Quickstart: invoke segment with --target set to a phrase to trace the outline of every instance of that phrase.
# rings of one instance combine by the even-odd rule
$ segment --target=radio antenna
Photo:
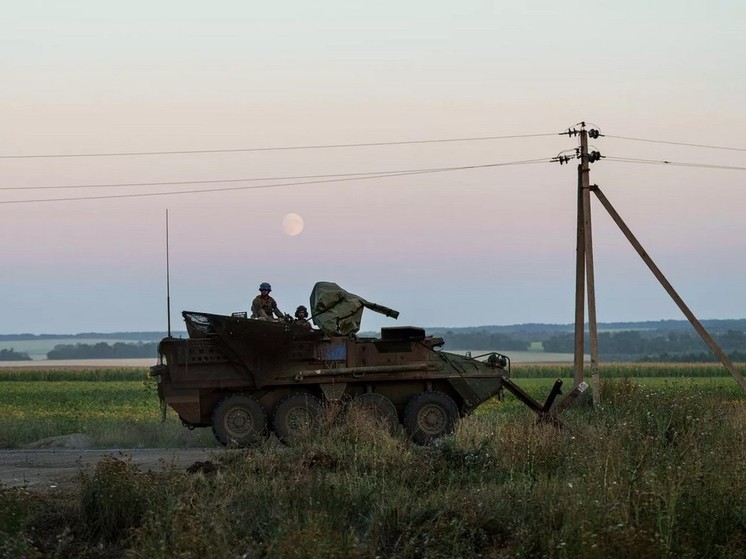
[[[169,252],[169,232],[168,213],[168,209],[165,210],[165,222],[166,244],[166,277],[167,299],[167,313],[168,335],[169,339],[171,336],[171,324],[170,301],[170,275]]]

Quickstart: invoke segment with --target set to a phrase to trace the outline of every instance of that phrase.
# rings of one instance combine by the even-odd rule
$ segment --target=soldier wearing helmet
[[[300,305],[302,306],[298,306],[295,312],[295,324],[309,330],[313,328],[312,327],[308,319],[308,312],[306,306]]]
[[[279,310],[276,302],[269,294],[271,291],[271,285],[266,282],[262,282],[259,287],[260,294],[255,297],[251,306],[251,318],[265,319],[273,319],[275,315],[278,318],[283,318],[283,313]]]

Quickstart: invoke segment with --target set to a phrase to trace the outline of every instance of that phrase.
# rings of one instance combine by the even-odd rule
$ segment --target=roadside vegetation
[[[17,448],[43,437],[83,432],[99,447],[214,446],[212,459],[189,468],[145,473],[120,454],[108,456],[90,470],[81,470],[77,488],[50,493],[0,486],[0,557],[291,557],[523,557],[578,558],[741,557],[746,544],[746,401],[737,384],[707,364],[692,365],[675,377],[663,366],[631,364],[603,369],[602,407],[575,406],[563,413],[564,430],[536,423],[534,414],[509,395],[503,403],[493,399],[460,423],[455,434],[430,447],[415,447],[401,432],[390,434],[367,416],[326,408],[322,427],[288,448],[272,439],[252,450],[226,450],[216,444],[209,429],[186,430],[169,411],[163,423],[155,385],[142,370],[0,371],[0,447]],[[566,365],[525,365],[512,369],[518,383],[542,401],[558,375],[570,382]]]

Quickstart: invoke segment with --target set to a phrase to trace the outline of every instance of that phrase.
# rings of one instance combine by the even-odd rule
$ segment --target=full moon
[[[296,236],[300,234],[303,230],[304,226],[304,222],[301,216],[297,214],[293,213],[288,213],[283,219],[282,226],[285,233],[290,236]]]

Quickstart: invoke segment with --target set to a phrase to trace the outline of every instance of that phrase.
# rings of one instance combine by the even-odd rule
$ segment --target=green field
[[[120,368],[121,369],[0,370],[0,448],[17,448],[45,438],[76,433],[88,434],[96,447],[152,447],[215,446],[209,429],[188,430],[182,427],[175,414],[169,409],[164,422],[154,381],[147,379],[146,369]],[[710,393],[724,397],[738,397],[739,387],[721,366],[714,364],[611,364],[602,369],[603,379],[635,378],[641,385],[652,388],[667,388],[705,389]],[[562,378],[566,386],[572,386],[572,366],[565,364],[515,364],[511,372],[517,383],[538,400],[543,401],[557,378]],[[532,413],[508,393],[504,402],[491,401],[480,407],[476,416],[497,411],[531,417]]]
[[[0,448],[17,448],[45,438],[78,433],[87,434],[98,448],[121,447],[142,448],[149,447],[215,446],[210,430],[190,431],[184,428],[173,413],[167,413],[164,421],[154,381],[146,379],[146,370],[130,369],[86,369],[57,371],[41,370],[0,371]]]
[[[625,378],[636,378],[640,379],[665,377],[682,378],[707,377],[726,377],[731,378],[727,370],[719,363],[630,363],[619,362],[615,363],[601,363],[599,367],[599,374],[602,379]],[[541,378],[562,377],[571,378],[573,374],[573,365],[569,363],[520,363],[514,363],[512,370],[513,376],[524,378]],[[746,374],[746,363],[735,363],[736,367],[742,374]],[[586,363],[585,372],[586,380],[590,379],[590,369]]]
[[[703,376],[707,369],[689,368],[693,376],[662,376],[665,368],[630,365],[609,373],[601,388],[603,403],[596,409],[583,404],[563,412],[564,430],[536,423],[534,414],[510,395],[502,402],[491,400],[461,422],[455,434],[430,447],[413,446],[400,432],[392,435],[361,414],[342,417],[333,407],[325,410],[321,428],[290,448],[271,441],[248,451],[220,451],[195,474],[183,471],[143,472],[127,460],[112,456],[99,462],[94,471],[81,474],[79,491],[39,495],[25,489],[0,488],[0,557],[346,557],[447,558],[454,557],[577,558],[743,557],[746,537],[746,398],[730,376]],[[189,431],[181,427],[171,413],[163,424],[156,392],[142,371],[84,371],[0,372],[0,430],[5,448],[19,446],[38,437],[84,431],[100,446],[214,445],[208,429]],[[515,381],[541,400],[565,366],[527,366],[514,369]]]

